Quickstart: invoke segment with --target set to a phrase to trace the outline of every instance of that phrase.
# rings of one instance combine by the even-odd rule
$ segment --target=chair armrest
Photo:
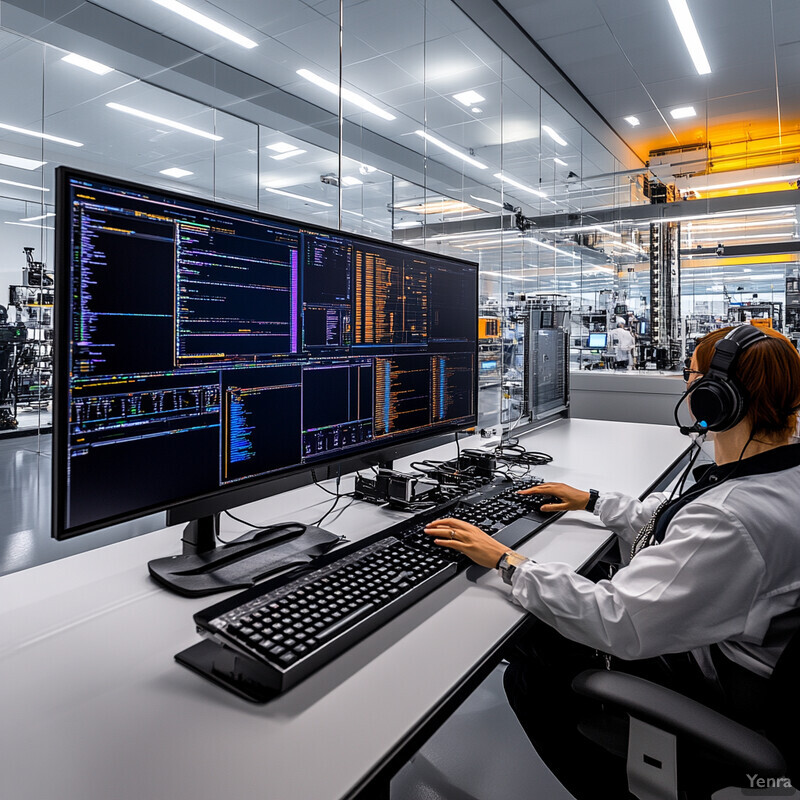
[[[616,705],[634,717],[688,741],[701,745],[725,762],[761,777],[782,777],[786,775],[787,766],[779,750],[764,736],[677,692],[633,675],[609,670],[587,670],[576,676],[571,687],[577,693],[605,703]]]

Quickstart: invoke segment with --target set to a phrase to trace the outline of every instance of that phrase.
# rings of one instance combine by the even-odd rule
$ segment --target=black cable
[[[293,527],[305,531],[308,527],[306,524],[294,521],[275,523],[265,526],[252,523],[236,516],[226,509],[224,513],[229,517],[235,521],[257,530],[257,532],[262,533],[274,530],[288,529]],[[226,541],[219,535],[219,531],[216,531],[216,537],[219,542],[223,544],[230,544],[232,541]]]

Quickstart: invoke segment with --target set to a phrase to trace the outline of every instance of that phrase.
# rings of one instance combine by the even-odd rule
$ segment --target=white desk
[[[150,559],[178,552],[179,528],[170,528],[0,578],[0,730],[0,796],[9,800],[207,800],[257,798],[268,800],[323,800],[346,797],[393,758],[416,731],[437,713],[520,622],[524,613],[507,601],[507,591],[493,571],[467,570],[295,688],[265,706],[252,705],[216,687],[173,662],[173,654],[197,642],[191,614],[219,598],[188,599],[169,594],[148,579],[145,563]],[[640,494],[684,451],[688,441],[670,427],[565,419],[524,437],[527,448],[547,451],[556,458],[551,466],[534,468],[534,474],[583,486]],[[560,519],[519,549],[539,560],[560,560],[579,568],[595,554],[609,536],[592,516],[582,511]],[[286,519],[314,520],[331,499],[311,485],[246,507],[240,515],[259,521]],[[357,502],[324,526],[354,538],[387,526],[399,516]],[[455,455],[453,446],[428,453],[431,457]]]

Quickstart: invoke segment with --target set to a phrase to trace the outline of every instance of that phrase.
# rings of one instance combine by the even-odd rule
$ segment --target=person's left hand
[[[425,533],[435,537],[436,544],[464,554],[476,563],[485,567],[494,568],[503,554],[511,550],[475,526],[459,519],[451,518],[443,518],[430,523],[425,527]]]

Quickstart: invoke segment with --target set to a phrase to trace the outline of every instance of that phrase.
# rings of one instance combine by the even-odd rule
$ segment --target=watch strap
[[[589,493],[590,497],[584,509],[592,514],[595,510],[596,504],[599,498],[599,494],[598,490],[594,489],[590,489]]]

